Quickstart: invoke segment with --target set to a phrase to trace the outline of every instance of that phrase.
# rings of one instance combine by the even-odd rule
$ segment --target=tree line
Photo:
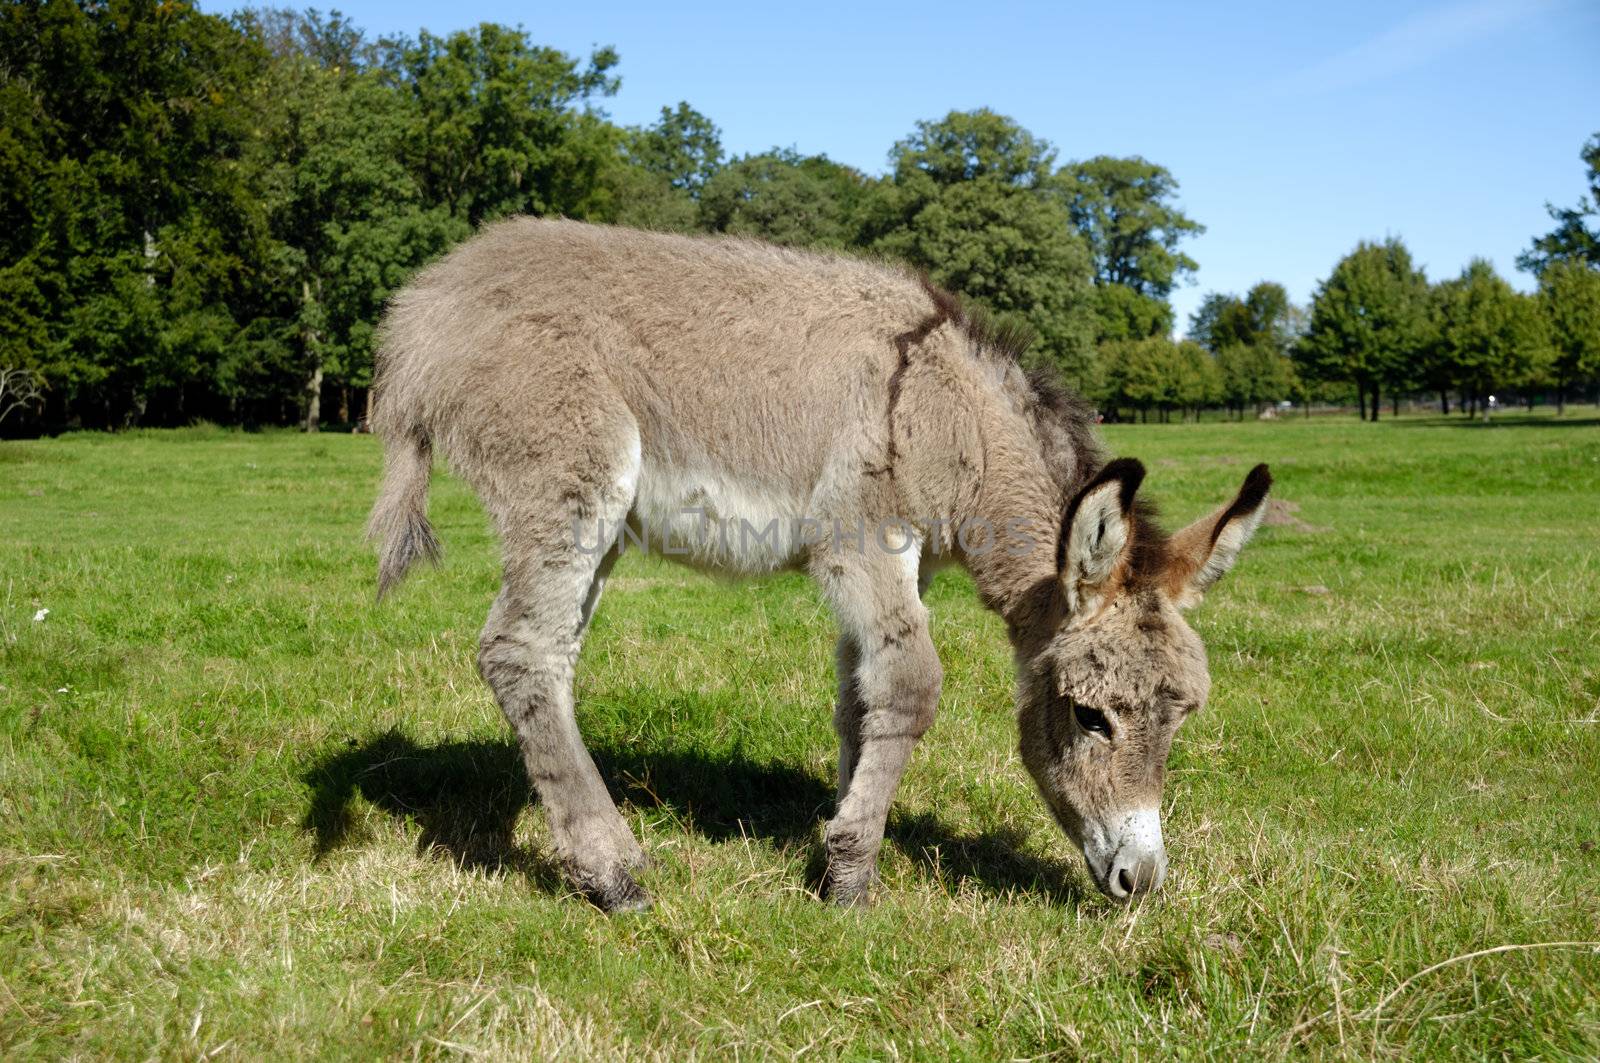
[[[1573,208],[1546,206],[1556,228],[1535,240],[1516,262],[1539,279],[1536,292],[1521,294],[1483,258],[1471,261],[1459,275],[1431,284],[1400,238],[1361,243],[1335,265],[1306,308],[1294,307],[1281,285],[1264,281],[1242,296],[1211,292],[1190,320],[1187,340],[1177,343],[1163,336],[1101,344],[1098,387],[1091,391],[1107,409],[1169,418],[1171,413],[1221,407],[1239,415],[1282,401],[1298,403],[1308,414],[1314,401],[1342,403],[1353,396],[1360,417],[1378,421],[1384,396],[1397,412],[1400,399],[1436,395],[1442,412],[1450,414],[1452,394],[1462,414],[1487,413],[1491,399],[1553,397],[1559,409],[1576,389],[1594,401],[1600,384],[1600,142],[1599,133],[1582,147],[1590,191]]]
[[[1179,343],[1168,295],[1198,268],[1180,245],[1204,229],[1177,207],[1178,182],[1166,168],[1138,157],[1062,160],[1054,147],[1003,115],[982,109],[920,122],[891,148],[881,177],[787,148],[730,157],[712,120],[683,101],[640,128],[613,123],[603,106],[620,88],[619,57],[608,47],[578,57],[537,44],[525,31],[488,23],[452,34],[371,38],[340,15],[266,9],[213,17],[183,0],[19,0],[0,9],[0,410],[6,431],[190,423],[351,425],[363,419],[383,303],[411,274],[489,221],[515,213],[555,215],[669,231],[744,234],[788,245],[850,250],[905,262],[1036,336],[1029,357],[1052,364],[1111,415],[1230,408],[1238,414],[1286,398],[1338,397],[1358,388],[1364,401],[1426,387],[1478,397],[1490,388],[1589,385],[1600,372],[1595,347],[1597,245],[1591,200],[1554,214],[1559,227],[1525,256],[1542,281],[1536,299],[1518,294],[1481,262],[1455,280],[1429,287],[1398,242],[1361,246],[1338,266],[1307,309],[1293,307],[1281,286],[1264,282],[1243,296],[1209,295]],[[1600,139],[1585,150],[1596,185]]]

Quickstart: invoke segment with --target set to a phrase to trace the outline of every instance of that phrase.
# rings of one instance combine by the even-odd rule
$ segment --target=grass
[[[807,870],[831,796],[831,621],[799,576],[729,585],[635,556],[618,567],[580,665],[580,717],[592,748],[651,854],[652,914],[612,920],[564,892],[541,853],[542,826],[507,731],[474,669],[476,632],[496,588],[494,546],[479,508],[458,482],[437,476],[432,511],[450,557],[379,608],[360,530],[379,462],[368,437],[181,431],[0,444],[0,1053],[7,1057],[738,1056],[1167,1058],[1228,1056],[1592,1058],[1600,1054],[1600,950],[1600,917],[1600,420],[1572,411],[1564,421],[1506,416],[1485,429],[1430,419],[1109,428],[1115,449],[1144,458],[1173,524],[1222,501],[1254,460],[1268,460],[1298,524],[1268,528],[1193,621],[1211,649],[1212,703],[1179,733],[1166,794],[1172,875],[1161,895],[1128,910],[1101,900],[1031,790],[1015,755],[1006,640],[959,573],[941,574],[929,594],[948,680],[939,719],[912,762],[891,819],[878,905],[865,913],[832,911],[807,892]]]

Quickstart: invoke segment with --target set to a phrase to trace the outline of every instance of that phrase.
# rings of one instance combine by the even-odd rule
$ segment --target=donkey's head
[[[1271,479],[1264,464],[1252,469],[1234,501],[1168,539],[1134,498],[1145,471],[1138,461],[1122,459],[1110,463],[1068,503],[1060,531],[1056,561],[1066,613],[1053,632],[1040,632],[1043,649],[1021,664],[1020,701],[1021,757],[1057,819],[1082,850],[1096,886],[1117,900],[1159,887],[1167,871],[1159,811],[1166,760],[1177,728],[1207,697],[1210,683],[1204,647],[1180,614],[1230,569],[1261,520]]]

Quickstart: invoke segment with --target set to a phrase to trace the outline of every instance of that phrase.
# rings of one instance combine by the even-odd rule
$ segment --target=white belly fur
[[[697,567],[754,575],[791,567],[803,559],[806,545],[798,540],[803,536],[809,500],[792,493],[776,491],[752,483],[729,470],[693,469],[647,455],[640,471],[635,499],[624,536],[627,548],[640,548]]]

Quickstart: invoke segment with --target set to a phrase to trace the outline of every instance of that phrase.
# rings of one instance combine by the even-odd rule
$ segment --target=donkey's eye
[[[1111,727],[1109,719],[1103,712],[1074,702],[1073,707],[1076,721],[1083,730],[1099,734],[1109,739],[1111,735]]]

